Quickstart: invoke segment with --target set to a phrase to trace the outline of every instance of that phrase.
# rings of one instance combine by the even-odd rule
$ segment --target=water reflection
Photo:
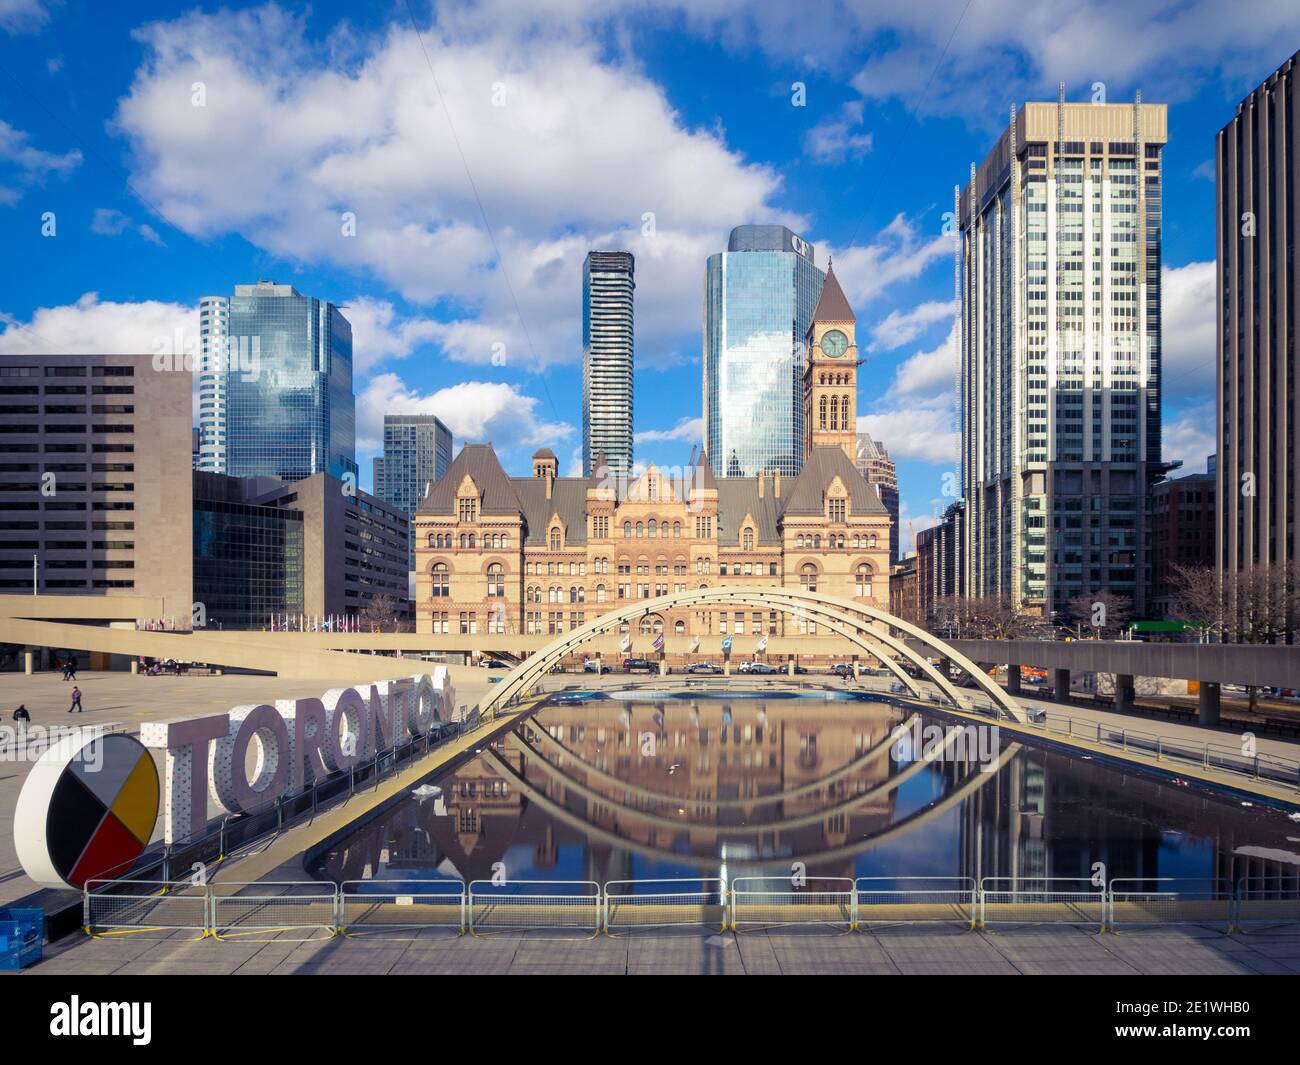
[[[487,879],[500,869],[512,880],[606,880],[660,877],[788,875],[793,862],[803,862],[809,876],[1088,876],[1100,861],[1111,878],[1167,876],[1232,879],[1262,875],[1300,883],[1300,827],[1280,812],[1194,792],[1167,779],[1131,773],[1076,755],[1006,743],[952,742],[938,759],[921,757],[940,722],[886,701],[706,699],[631,702],[612,699],[549,705],[522,727],[340,843],[323,860],[318,874],[336,880],[381,877]]]

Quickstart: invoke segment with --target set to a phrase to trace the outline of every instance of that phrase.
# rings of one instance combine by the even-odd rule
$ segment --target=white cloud
[[[198,317],[194,307],[159,301],[123,302],[101,301],[97,293],[87,292],[73,304],[36,309],[29,322],[20,322],[10,315],[0,312],[4,328],[0,335],[0,354],[47,353],[97,353],[116,354],[197,353]]]
[[[873,348],[895,349],[909,343],[923,333],[928,327],[936,322],[953,319],[955,315],[953,301],[928,301],[908,311],[893,311],[884,319],[872,328]]]
[[[99,235],[116,236],[127,230],[131,223],[130,217],[115,209],[96,208],[94,214],[91,225],[91,231]]]
[[[437,342],[446,335],[446,327],[433,320],[415,317],[401,317],[390,301],[360,295],[339,307],[352,326],[354,374],[362,375],[389,358],[404,359],[422,345]]]
[[[859,310],[882,293],[885,288],[899,282],[913,280],[934,262],[954,254],[955,243],[953,236],[940,234],[928,240],[919,232],[914,222],[901,213],[876,235],[870,244],[831,249],[836,273],[848,299]]]
[[[35,33],[49,21],[49,14],[41,0],[0,0],[0,28],[11,34]]]
[[[683,417],[673,427],[663,430],[645,430],[634,433],[634,442],[639,445],[648,443],[665,442],[676,442],[699,443],[703,440],[704,417]]]
[[[1217,180],[1217,170],[1215,161],[1212,159],[1206,159],[1195,167],[1192,172],[1192,176],[1199,179],[1206,180],[1213,183]]]
[[[1165,267],[1162,272],[1162,391],[1167,396],[1202,395],[1215,388],[1215,364],[1217,356],[1216,313],[1216,262],[1192,262],[1177,268]]]
[[[1215,453],[1217,448],[1215,427],[1216,421],[1213,403],[1203,403],[1184,409],[1172,420],[1166,419],[1162,426],[1162,458],[1167,461],[1183,460],[1183,468],[1179,474],[1205,472],[1207,456]]]
[[[499,452],[515,447],[553,446],[573,433],[573,427],[563,422],[545,422],[537,415],[538,399],[520,392],[514,385],[497,382],[467,381],[424,394],[410,388],[394,373],[384,373],[372,378],[356,398],[357,453],[377,451],[382,447],[383,417],[385,413],[420,413],[437,415],[451,430],[459,445],[468,442],[491,442]]]
[[[592,247],[626,247],[637,255],[639,347],[671,349],[696,311],[702,264],[737,220],[760,218],[800,225],[804,220],[770,206],[782,182],[773,168],[748,163],[712,130],[686,128],[664,93],[634,65],[610,62],[595,42],[546,36],[521,44],[503,30],[453,40],[439,27],[423,33],[437,87],[418,39],[402,22],[364,40],[339,29],[324,46],[304,38],[304,22],[271,6],[249,11],[189,15],[137,31],[147,55],[114,120],[132,147],[132,182],[169,222],[200,239],[236,232],[260,248],[284,259],[365,271],[416,304],[437,305],[447,327],[438,340],[450,358],[482,364],[504,343],[510,364],[536,367],[577,358],[581,347],[575,322],[583,256]],[[191,85],[206,87],[206,107],[191,106]],[[343,212],[355,214],[355,237],[341,233]],[[498,85],[505,106],[492,105]]]
[[[860,431],[866,432],[887,448],[892,459],[899,460],[914,460],[931,463],[955,463],[959,454],[960,442],[951,411],[947,409],[919,406],[900,407],[858,416],[857,423]]]
[[[64,178],[82,162],[81,152],[75,149],[59,155],[30,146],[28,134],[0,119],[0,174],[8,172],[0,186],[0,205],[11,205],[17,202],[26,188],[41,184],[49,175]]]
[[[843,106],[836,117],[825,119],[807,132],[804,143],[805,151],[818,163],[840,163],[851,158],[858,158],[873,150],[873,135],[869,132],[855,132],[863,123],[863,106],[861,101],[850,101]]]

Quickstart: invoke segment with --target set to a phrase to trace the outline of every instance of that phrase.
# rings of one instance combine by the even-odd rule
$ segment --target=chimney
[[[552,489],[554,478],[553,473],[547,472],[545,476],[546,493],[546,497],[548,500],[552,498]]]
[[[757,474],[757,486],[758,496],[761,500],[764,498],[765,486],[765,481],[764,472],[760,470]]]
[[[781,479],[781,474],[779,469],[774,471],[773,477],[774,499],[780,499]]]

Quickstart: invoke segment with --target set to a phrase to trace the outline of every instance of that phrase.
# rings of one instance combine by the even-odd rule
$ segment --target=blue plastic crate
[[[41,960],[45,933],[45,912],[39,908],[0,908],[0,970],[17,970],[31,965]]]

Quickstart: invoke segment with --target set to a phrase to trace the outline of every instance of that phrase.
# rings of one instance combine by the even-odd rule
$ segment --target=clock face
[[[823,335],[820,344],[821,349],[829,358],[840,358],[848,349],[848,340],[845,334],[838,330],[830,330]]]

